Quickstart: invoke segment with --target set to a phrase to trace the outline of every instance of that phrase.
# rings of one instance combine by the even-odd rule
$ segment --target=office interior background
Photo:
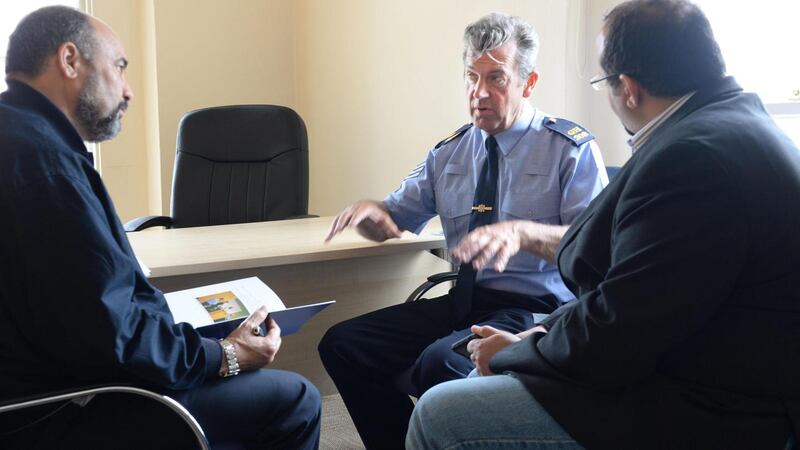
[[[597,61],[602,16],[621,0],[239,0],[224,2],[216,0],[15,0],[0,2],[0,64],[2,68],[8,36],[23,15],[41,6],[58,3],[78,7],[107,22],[121,37],[131,62],[126,74],[135,94],[118,139],[94,146],[97,164],[123,222],[139,215],[168,213],[178,120],[185,112],[202,107],[230,104],[279,104],[296,109],[308,127],[310,155],[310,213],[330,216],[359,198],[384,198],[437,142],[469,120],[462,76],[462,31],[468,23],[489,12],[500,11],[524,17],[537,28],[541,41],[538,65],[540,79],[531,98],[532,105],[551,114],[581,123],[595,134],[607,165],[622,165],[630,155],[626,136],[608,105],[605,92],[593,92],[587,81],[600,71]],[[789,0],[762,0],[756,3],[719,0],[695,0],[708,14],[729,68],[746,90],[758,92],[778,122],[796,142],[800,144],[800,64],[793,24],[800,15],[800,2]]]

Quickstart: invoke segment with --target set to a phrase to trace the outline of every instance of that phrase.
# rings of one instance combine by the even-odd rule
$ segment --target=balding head
[[[6,72],[7,78],[23,82],[40,92],[64,113],[85,141],[96,142],[112,139],[121,130],[121,119],[133,94],[123,75],[128,63],[122,43],[110,27],[101,21],[71,8],[60,6],[52,6],[37,10],[25,17],[16,28],[9,42]]]
[[[89,16],[75,9],[64,6],[48,6],[35,11],[24,17],[10,36],[6,57],[6,74],[22,76],[28,78],[37,76],[43,71],[47,62],[65,42],[72,42],[77,47],[83,57],[89,61],[92,57],[95,44],[95,32]]]

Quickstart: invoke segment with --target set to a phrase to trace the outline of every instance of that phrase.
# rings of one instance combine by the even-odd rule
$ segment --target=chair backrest
[[[189,112],[180,121],[177,138],[177,149],[172,190],[171,213],[174,228],[276,220],[308,214],[308,147],[306,127],[299,115],[289,108],[271,105],[237,105],[206,108]]]

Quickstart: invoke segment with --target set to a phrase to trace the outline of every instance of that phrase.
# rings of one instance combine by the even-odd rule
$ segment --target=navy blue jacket
[[[202,338],[189,324],[175,324],[161,292],[151,286],[141,272],[108,194],[78,133],[62,112],[44,96],[24,83],[11,80],[7,91],[0,95],[0,292],[0,400],[38,392],[83,384],[116,381],[173,389],[191,388],[216,375],[221,363],[221,349],[215,341]]]
[[[744,93],[731,77],[703,87],[658,129],[568,230],[556,255],[563,279],[578,299],[558,309],[546,321],[550,333],[534,335],[499,352],[491,361],[493,371],[514,371],[546,410],[580,443],[589,448],[630,449],[783,449],[791,431],[800,432],[800,177],[800,154],[794,144],[779,130],[755,95]]]

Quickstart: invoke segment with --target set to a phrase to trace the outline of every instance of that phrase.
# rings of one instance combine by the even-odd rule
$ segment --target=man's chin
[[[499,128],[498,122],[494,120],[485,120],[473,118],[473,125],[478,128],[491,134]]]
[[[121,122],[118,117],[113,121],[96,127],[88,133],[88,136],[82,136],[86,142],[99,143],[113,139],[118,135],[121,130]]]

